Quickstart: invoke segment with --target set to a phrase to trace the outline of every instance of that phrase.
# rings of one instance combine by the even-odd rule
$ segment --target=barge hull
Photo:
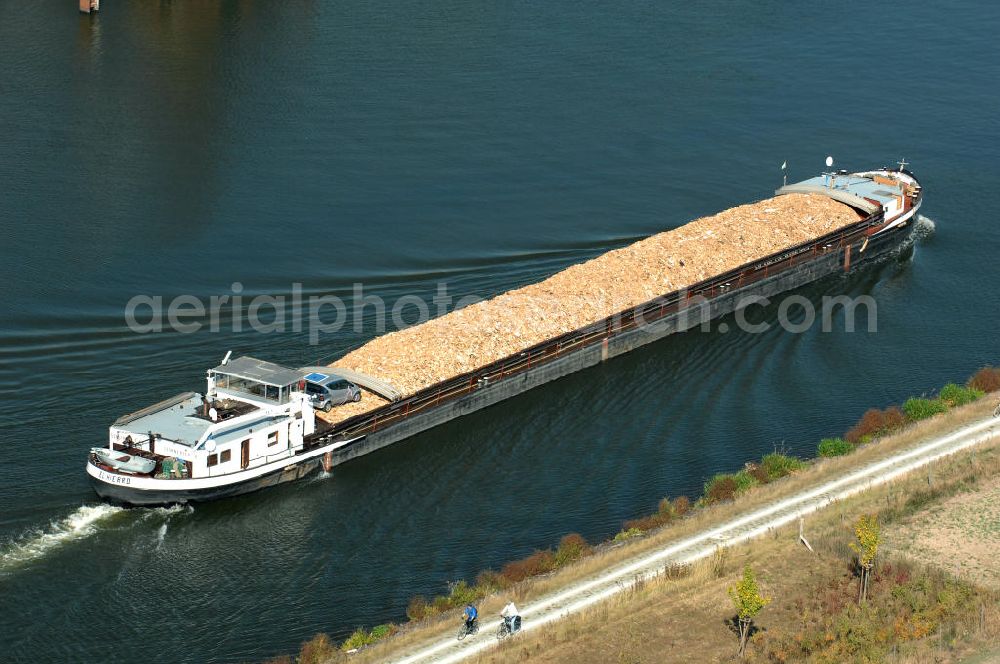
[[[670,314],[655,321],[606,338],[603,343],[587,346],[540,365],[507,377],[474,390],[468,394],[379,428],[364,432],[363,437],[333,452],[332,465],[337,465],[387,446],[557,379],[596,365],[677,332],[681,332],[735,311],[739,303],[750,297],[767,298],[799,288],[831,275],[854,271],[882,259],[910,243],[915,225],[915,216],[906,224],[871,236],[866,243],[858,242],[816,257],[763,279],[705,300],[703,311],[695,312],[691,309]]]
[[[92,475],[88,476],[95,493],[109,503],[131,507],[154,506],[203,502],[238,496],[258,490],[301,479],[319,470],[322,466],[322,460],[318,458],[309,458],[290,466],[262,476],[237,483],[213,487],[185,489],[166,488],[162,490],[152,489],[140,489],[124,484],[114,484],[97,479]]]

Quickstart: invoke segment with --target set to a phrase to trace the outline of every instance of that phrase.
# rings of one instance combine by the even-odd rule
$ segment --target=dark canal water
[[[49,661],[238,662],[288,652],[320,630],[342,637],[358,625],[402,619],[408,598],[553,543],[568,530],[603,539],[665,495],[696,494],[707,476],[779,447],[810,456],[819,437],[841,432],[868,406],[897,402],[999,360],[996,184],[1000,179],[998,4],[960,1],[941,8],[886,3],[466,2],[105,2],[100,17],[79,16],[71,0],[7,3],[0,29],[0,629],[3,660]],[[202,389],[204,372],[230,349],[293,365],[333,355],[374,335],[372,322],[309,342],[308,331],[134,334],[124,326],[123,309],[133,295],[223,295],[238,281],[247,294],[349,294],[355,281],[391,302],[406,294],[430,297],[442,281],[453,295],[497,293],[693,217],[769,195],[786,159],[794,180],[816,174],[829,153],[846,169],[883,165],[905,156],[926,186],[925,213],[937,226],[909,257],[804,290],[815,301],[825,294],[873,295],[878,303],[878,332],[682,334],[344,466],[327,478],[191,509],[118,511],[98,505],[85,480],[84,459],[116,416],[183,390]]]

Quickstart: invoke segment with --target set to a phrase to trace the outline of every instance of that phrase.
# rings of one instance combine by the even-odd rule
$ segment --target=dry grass
[[[627,561],[712,526],[829,480],[836,478],[933,437],[942,435],[990,415],[999,395],[993,394],[970,404],[953,409],[934,418],[909,425],[900,431],[869,445],[862,446],[849,456],[818,460],[808,468],[785,478],[757,488],[729,502],[691,511],[687,518],[674,521],[666,527],[626,543],[598,547],[594,554],[552,574],[520,583],[502,595],[487,597],[479,604],[481,616],[495,616],[511,596],[520,604],[537,600],[566,586],[595,576]],[[453,631],[458,619],[458,611],[419,623],[404,626],[397,635],[354,656],[351,661],[360,663],[382,661],[389,652],[398,653],[441,637]]]
[[[996,555],[1000,547],[1000,476],[984,482],[975,492],[962,493],[922,511],[906,522],[894,535],[891,545],[908,556],[960,576],[964,576],[980,585],[1000,589],[1000,558]]]

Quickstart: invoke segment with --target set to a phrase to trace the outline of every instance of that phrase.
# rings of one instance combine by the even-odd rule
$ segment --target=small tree
[[[856,542],[850,544],[851,548],[857,553],[861,576],[859,592],[859,604],[866,602],[870,576],[881,540],[879,524],[876,515],[870,514],[861,516],[855,525]]]
[[[744,569],[741,580],[728,590],[738,614],[738,620],[740,639],[738,654],[741,658],[745,656],[745,648],[754,619],[763,607],[769,603],[770,599],[762,595],[754,573],[748,563]]]

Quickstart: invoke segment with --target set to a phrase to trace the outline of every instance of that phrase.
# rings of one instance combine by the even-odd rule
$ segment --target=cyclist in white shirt
[[[505,621],[509,629],[512,634],[520,629],[521,620],[517,608],[511,600],[503,609],[500,614]]]

